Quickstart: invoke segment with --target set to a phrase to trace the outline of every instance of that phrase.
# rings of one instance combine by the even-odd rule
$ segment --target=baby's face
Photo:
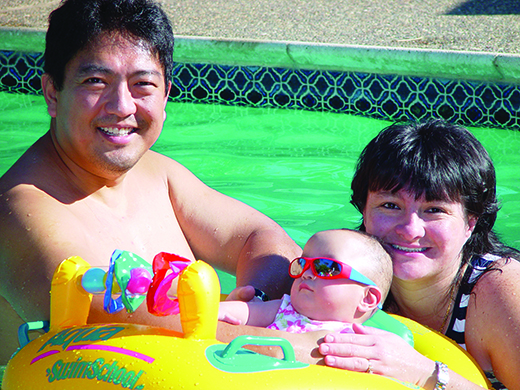
[[[323,321],[333,321],[356,322],[357,305],[363,300],[366,285],[347,279],[325,279],[317,278],[309,267],[299,278],[294,280],[291,291],[291,303],[298,312],[312,319]],[[356,241],[352,240],[352,245],[337,245],[333,243],[326,245],[322,242],[310,240],[305,247],[303,257],[325,257],[335,259],[353,266],[355,268],[355,263],[357,248]]]

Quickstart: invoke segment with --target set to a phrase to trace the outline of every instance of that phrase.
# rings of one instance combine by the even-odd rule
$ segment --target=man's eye
[[[136,83],[135,86],[142,88],[157,88],[157,84],[151,81],[140,81]]]
[[[103,82],[100,78],[92,77],[87,79],[83,82],[86,84],[96,84],[103,83]]]

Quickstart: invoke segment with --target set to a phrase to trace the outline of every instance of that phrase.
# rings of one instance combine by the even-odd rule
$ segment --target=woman
[[[494,167],[485,149],[467,129],[435,120],[422,125],[394,125],[384,130],[366,146],[360,157],[352,183],[352,202],[363,215],[361,228],[383,240],[393,257],[394,277],[390,295],[385,304],[387,311],[407,317],[441,332],[465,347],[491,379],[495,377],[502,383],[493,383],[496,388],[520,389],[517,370],[520,366],[520,274],[519,252],[501,243],[492,230],[498,210]],[[369,328],[356,327],[356,335],[331,334],[326,336],[320,350],[329,366],[386,375],[411,382],[428,389],[471,389],[479,387],[469,383],[440,363],[431,361],[408,346],[398,338]]]

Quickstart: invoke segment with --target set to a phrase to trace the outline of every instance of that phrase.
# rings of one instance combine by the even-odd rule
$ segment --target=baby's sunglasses
[[[289,268],[289,273],[292,278],[298,278],[310,267],[315,276],[322,279],[336,279],[343,278],[358,282],[367,285],[377,286],[374,282],[347,264],[334,259],[326,258],[322,257],[318,258],[298,257],[291,262]]]

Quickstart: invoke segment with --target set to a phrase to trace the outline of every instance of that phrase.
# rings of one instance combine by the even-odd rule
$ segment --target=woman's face
[[[458,202],[434,201],[428,202],[423,198],[415,199],[415,195],[403,190],[394,193],[386,191],[369,192],[366,205],[363,213],[364,224],[367,232],[380,238],[385,242],[393,260],[394,277],[404,280],[413,280],[442,277],[452,278],[454,272],[458,271],[463,246],[472,234],[476,221],[474,217],[467,217],[462,204]]]

